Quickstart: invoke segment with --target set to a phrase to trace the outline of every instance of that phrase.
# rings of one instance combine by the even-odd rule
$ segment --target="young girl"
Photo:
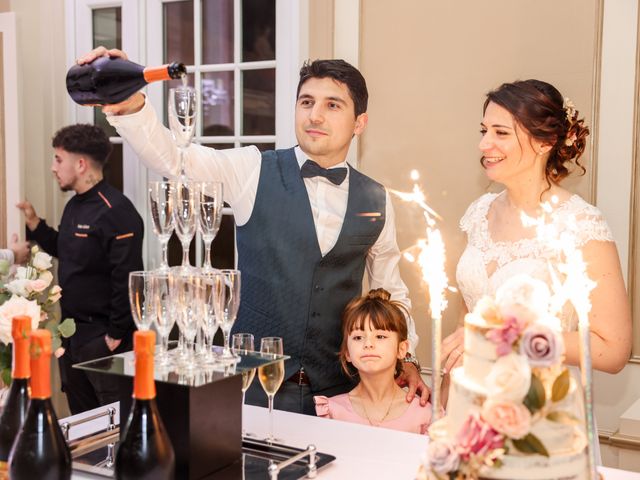
[[[344,371],[351,376],[358,375],[360,380],[359,384],[348,393],[332,397],[314,396],[317,416],[416,433],[425,434],[431,418],[431,405],[421,407],[418,396],[409,404],[405,400],[406,393],[395,383],[395,378],[401,373],[404,359],[408,348],[407,327],[402,304],[390,300],[390,295],[385,289],[376,289],[369,292],[366,296],[354,299],[347,306],[343,315],[342,326],[343,339],[339,356]]]

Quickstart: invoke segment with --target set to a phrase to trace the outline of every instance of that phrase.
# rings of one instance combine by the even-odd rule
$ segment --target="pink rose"
[[[507,317],[505,320],[503,325],[499,328],[492,329],[486,334],[486,338],[496,344],[496,352],[498,356],[508,355],[512,350],[512,346],[518,339],[521,333],[526,326],[525,322],[515,317]]]
[[[471,454],[484,456],[493,450],[504,447],[504,437],[487,423],[483,421],[477,413],[469,415],[458,433],[456,439],[458,452],[463,461],[468,461]]]
[[[445,474],[457,470],[459,465],[460,458],[455,445],[451,440],[443,439],[432,439],[429,443],[427,450],[426,460],[424,463],[425,469],[441,474]]]
[[[529,327],[524,331],[520,345],[520,353],[528,358],[531,365],[535,367],[548,367],[558,362],[563,352],[563,341],[558,334],[551,329],[543,325],[535,324]]]
[[[483,406],[481,415],[483,420],[487,422],[492,428],[512,439],[520,439],[529,433],[531,425],[531,415],[528,409],[522,404],[504,400],[486,400]]]
[[[43,280],[37,279],[38,280],[33,280],[29,281],[28,289],[29,289],[34,292],[39,293],[43,291],[47,288],[48,284]]]

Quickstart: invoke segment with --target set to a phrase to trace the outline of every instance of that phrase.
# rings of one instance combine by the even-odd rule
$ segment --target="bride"
[[[467,233],[468,243],[459,261],[456,276],[465,303],[464,316],[483,295],[493,295],[498,287],[510,277],[519,273],[527,273],[550,284],[549,262],[553,263],[557,254],[545,243],[536,239],[535,228],[522,224],[521,213],[536,218],[542,214],[540,204],[556,197],[558,201],[555,219],[561,228],[564,218],[577,224],[577,247],[581,249],[589,277],[597,283],[590,296],[592,307],[589,317],[593,368],[614,374],[623,368],[629,358],[631,346],[631,315],[617,251],[610,229],[599,210],[560,186],[560,182],[576,169],[586,172],[579,159],[585,148],[585,140],[589,132],[574,106],[552,85],[538,80],[528,80],[504,84],[487,95],[481,127],[481,164],[490,180],[506,187],[498,194],[486,193],[471,204],[461,221],[461,229]],[[562,310],[562,323],[566,348],[566,363],[579,365],[579,341],[577,329],[577,315],[569,303]],[[443,340],[443,368],[446,373],[461,363],[464,346],[462,326]]]

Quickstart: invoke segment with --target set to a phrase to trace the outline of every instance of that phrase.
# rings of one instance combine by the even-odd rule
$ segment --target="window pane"
[[[243,144],[240,146],[247,146],[254,145],[262,152],[269,150],[275,150],[275,143],[246,143],[248,144]]]
[[[249,70],[243,72],[243,135],[275,135],[275,69],[265,69],[261,70]]]
[[[194,37],[193,0],[186,0],[184,1],[163,3],[163,29],[165,37],[164,40],[164,57],[163,61],[167,63],[175,61],[190,65],[194,65]]]
[[[221,136],[234,135],[234,76],[233,72],[212,72],[202,74],[201,94],[202,98],[202,123],[204,136]]]
[[[233,40],[234,34],[233,11],[233,0],[204,0],[202,4],[202,64],[233,63]]]
[[[242,61],[275,60],[275,0],[243,0],[242,5]]]
[[[93,47],[95,48],[101,45],[109,49],[115,48],[122,49],[121,28],[121,7],[114,7],[112,8],[92,9],[93,37]]]
[[[107,182],[120,191],[123,192],[123,149],[122,144],[113,144],[113,149],[104,170],[104,176]]]

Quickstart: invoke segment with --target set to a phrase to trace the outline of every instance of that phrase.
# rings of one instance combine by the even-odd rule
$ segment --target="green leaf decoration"
[[[549,454],[548,452],[540,440],[533,434],[529,433],[524,438],[517,440],[512,438],[512,442],[515,448],[522,453],[527,454],[539,454],[549,458]]]
[[[546,395],[544,387],[542,383],[539,378],[532,374],[531,378],[531,382],[529,390],[523,401],[524,404],[527,408],[532,414],[541,409],[545,405],[546,401]]]
[[[549,413],[546,417],[548,420],[568,425],[575,425],[580,423],[579,419],[571,413],[564,411],[554,411]]]
[[[3,368],[1,373],[0,376],[4,385],[9,386],[10,386],[12,378],[11,373],[11,369],[9,368]]]
[[[3,259],[1,260],[0,261],[0,275],[7,275],[9,272],[9,268],[10,266],[8,261]]]
[[[570,375],[568,369],[564,369],[563,371],[555,380],[552,387],[552,402],[558,402],[565,398],[569,390],[570,384]]]
[[[53,337],[52,338],[52,351],[54,352],[63,345],[59,336],[55,336]]]
[[[68,338],[75,334],[76,330],[76,325],[74,319],[70,318],[66,318],[64,321],[59,324],[57,328],[63,338]]]

